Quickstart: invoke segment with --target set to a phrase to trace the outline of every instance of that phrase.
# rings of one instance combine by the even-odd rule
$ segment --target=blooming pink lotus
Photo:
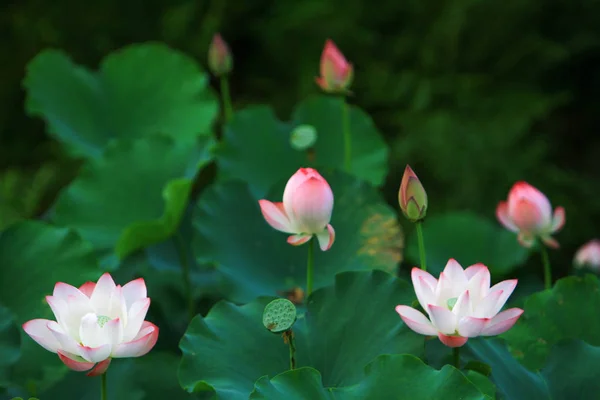
[[[499,312],[517,285],[517,279],[503,281],[490,288],[490,272],[484,264],[475,264],[464,270],[456,260],[450,259],[438,280],[428,273],[418,268],[413,268],[411,273],[413,285],[419,302],[428,315],[427,317],[419,311],[406,305],[397,305],[396,310],[404,322],[415,332],[425,335],[437,335],[441,342],[450,347],[459,347],[464,345],[469,338],[480,336],[491,336],[500,334],[511,328],[524,311],[518,308],[512,308]]]
[[[209,48],[208,57],[208,66],[212,73],[217,77],[228,74],[233,69],[233,62],[231,53],[227,44],[223,39],[219,33],[214,35]]]
[[[347,93],[353,79],[353,65],[347,61],[344,56],[329,38],[325,44],[322,54],[320,64],[320,72],[321,76],[316,78],[316,82],[323,91],[330,93]]]
[[[157,326],[144,320],[150,304],[144,280],[140,278],[132,281],[122,287],[115,284],[110,274],[104,273],[97,283],[87,282],[79,288],[60,282],[56,284],[52,295],[46,298],[57,320],[36,319],[23,323],[23,328],[30,337],[47,350],[57,354],[61,361],[69,368],[76,371],[88,371],[87,375],[94,376],[103,374],[109,366],[112,358],[140,357],[146,354],[153,348],[157,340],[159,331]]]
[[[600,240],[595,239],[588,242],[584,245],[576,252],[574,261],[576,267],[582,267],[587,266],[596,271],[600,271]]]
[[[306,243],[315,235],[319,243],[321,250],[326,251],[331,247],[335,239],[335,232],[330,223],[334,201],[333,193],[328,183],[314,168],[300,168],[287,182],[283,195],[283,202],[274,203],[267,200],[259,200],[261,211],[267,223],[277,230],[294,235],[288,237],[288,243],[296,246]]]
[[[549,235],[559,231],[563,226],[565,222],[565,211],[563,207],[557,207],[553,214],[551,205],[547,197],[536,188],[525,182],[517,182],[511,189],[508,196],[508,201],[499,203],[496,212],[497,217],[501,224],[513,232],[518,232],[518,239],[522,246],[529,248],[534,244],[536,238],[540,238],[547,246],[554,248],[559,248],[559,243]]]

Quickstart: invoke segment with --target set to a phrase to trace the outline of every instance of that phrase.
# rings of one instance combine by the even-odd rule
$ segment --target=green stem
[[[182,269],[182,277],[184,289],[184,294],[186,298],[187,302],[188,310],[188,317],[190,321],[195,315],[195,309],[194,300],[192,294],[191,276],[190,267],[188,260],[187,254],[184,241],[180,233],[176,233],[173,238],[176,248]]]
[[[460,369],[460,347],[454,347],[453,350],[453,362],[454,366],[458,369]]]
[[[229,83],[227,76],[221,76],[220,80],[220,84],[221,94],[224,112],[225,120],[227,122],[231,120],[233,114],[233,110],[231,100],[230,94]]]
[[[349,108],[347,103],[345,97],[342,96],[342,124],[344,143],[344,167],[347,173],[351,171],[352,155],[352,147],[350,125],[349,112]]]
[[[107,376],[106,372],[101,375],[101,400],[106,400],[108,399],[107,388]]]
[[[286,333],[288,345],[289,345],[290,370],[294,370],[296,367],[295,352],[296,350],[295,345],[295,341],[293,331],[289,330]]]
[[[542,260],[544,268],[544,275],[545,289],[551,289],[552,287],[552,276],[548,253],[547,248],[543,245],[541,245],[541,249],[540,251],[542,256]]]
[[[313,285],[314,261],[314,246],[313,242],[315,241],[312,237],[308,243],[307,272],[306,298],[312,293]]]
[[[420,265],[422,270],[426,272],[426,259],[425,248],[422,229],[422,223],[423,222],[420,221],[416,222],[416,228],[418,240],[419,253],[420,257]]]

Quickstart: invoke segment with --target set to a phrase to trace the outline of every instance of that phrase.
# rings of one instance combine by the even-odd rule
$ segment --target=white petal
[[[438,331],[444,334],[448,335],[455,334],[457,327],[457,319],[455,315],[447,308],[434,305],[430,304],[428,308],[431,321]]]
[[[48,296],[46,300],[54,313],[57,321],[66,335],[73,337],[75,341],[79,340],[79,328],[81,319],[85,314],[93,312],[93,310],[89,298],[79,291],[77,293],[70,295],[65,298],[59,298],[55,296]]]
[[[48,323],[48,328],[57,341],[60,343],[60,349],[66,352],[74,354],[78,354],[78,345],[76,340],[70,336],[69,337],[68,333],[57,323],[53,321]]]
[[[80,330],[79,334],[82,345],[91,348],[96,348],[107,344],[111,344],[109,336],[106,334],[108,333],[98,322],[98,318],[94,313],[89,313],[84,316],[81,321]]]
[[[474,310],[473,316],[477,317],[486,318],[491,318],[497,314],[496,308],[499,300],[503,293],[500,289],[489,293],[486,297],[477,304]]]
[[[335,231],[331,224],[326,225],[326,229],[316,235],[321,250],[326,251],[330,249],[333,244],[335,240]]]
[[[446,278],[452,282],[453,286],[460,287],[464,287],[467,283],[467,279],[464,271],[460,264],[454,259],[450,259],[447,263],[443,272]]]
[[[471,299],[474,304],[480,301],[486,296],[489,290],[490,284],[490,274],[489,270],[485,265],[481,264],[476,264],[469,267],[465,270],[465,274],[469,280],[467,284],[467,287],[470,293]]]
[[[80,294],[82,294],[78,288],[62,282],[59,282],[55,284],[52,296],[58,299],[62,299],[66,301],[69,296],[77,296]]]
[[[460,319],[458,323],[458,331],[459,335],[465,337],[470,337],[468,338],[479,336],[484,328],[488,323],[490,319],[484,318],[477,318],[468,316]]]
[[[26,333],[36,342],[41,346],[50,352],[57,353],[57,350],[60,349],[60,344],[52,334],[48,328],[48,324],[55,321],[52,321],[44,319],[35,319],[27,322],[23,324],[23,328]]]
[[[435,289],[437,285],[437,281],[432,275],[427,272],[420,269],[421,268],[414,267],[411,271],[411,278],[416,296],[423,309],[427,311],[428,304],[435,304]]]
[[[451,312],[456,315],[458,319],[467,316],[472,315],[473,309],[470,297],[470,293],[468,290],[461,294],[458,298]]]
[[[97,314],[102,315],[108,315],[107,309],[108,309],[112,293],[116,290],[116,286],[110,274],[105,272],[100,278],[97,283],[93,293],[91,297],[91,302]]]
[[[131,281],[122,287],[122,293],[125,300],[127,309],[129,309],[134,303],[147,297],[147,289],[143,278],[139,278]]]
[[[487,336],[491,336],[496,335],[503,333],[512,327],[516,322],[523,312],[523,310],[518,308],[511,308],[500,313],[493,318],[488,323],[484,329],[482,330],[481,335]]]
[[[123,324],[119,318],[116,318],[106,323],[104,327],[107,336],[111,345],[111,352],[115,351],[119,345],[123,342],[124,334]]]
[[[495,307],[492,311],[494,315],[500,311],[516,287],[518,280],[516,279],[512,279],[510,280],[506,280],[498,283],[490,288],[490,293],[497,291],[503,291],[499,297]]]
[[[418,333],[424,335],[437,335],[437,331],[428,319],[420,312],[410,307],[403,305],[398,305],[395,309],[396,311],[409,328]]]
[[[150,298],[146,298],[135,302],[129,310],[128,320],[124,330],[123,337],[123,342],[128,342],[134,339],[138,333],[143,323],[148,309],[150,305]]]

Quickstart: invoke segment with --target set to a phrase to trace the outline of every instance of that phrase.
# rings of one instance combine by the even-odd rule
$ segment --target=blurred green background
[[[301,1],[246,0],[181,1],[173,0],[80,2],[73,0],[24,0],[3,6],[0,16],[1,39],[0,88],[0,222],[3,227],[20,218],[43,215],[59,190],[76,174],[78,161],[69,159],[46,134],[43,121],[25,115],[22,82],[27,62],[43,48],[56,47],[68,52],[77,63],[96,69],[103,56],[129,43],[157,40],[184,51],[206,66],[207,47],[214,32],[220,31],[234,52],[232,94],[236,109],[252,103],[270,103],[284,120],[296,102],[319,91],[314,81],[324,40],[331,37],[356,68],[352,102],[370,113],[392,149],[390,171],[383,193],[395,208],[398,187],[405,164],[409,162],[424,183],[430,198],[429,216],[449,210],[473,210],[494,220],[495,207],[516,180],[526,180],[547,194],[553,204],[567,209],[567,225],[557,236],[563,251],[550,253],[557,277],[567,274],[575,248],[597,235],[600,221],[600,151],[598,102],[600,97],[600,0],[415,0],[370,2],[362,0],[305,0]],[[538,258],[530,257],[532,268],[542,271]],[[413,227],[403,223],[409,235]]]

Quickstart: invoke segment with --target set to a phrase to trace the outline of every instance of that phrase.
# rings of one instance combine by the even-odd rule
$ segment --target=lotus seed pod
[[[279,333],[287,331],[292,327],[296,320],[297,314],[295,305],[290,301],[286,299],[275,299],[266,305],[263,314],[263,325],[269,330],[274,333]]]

